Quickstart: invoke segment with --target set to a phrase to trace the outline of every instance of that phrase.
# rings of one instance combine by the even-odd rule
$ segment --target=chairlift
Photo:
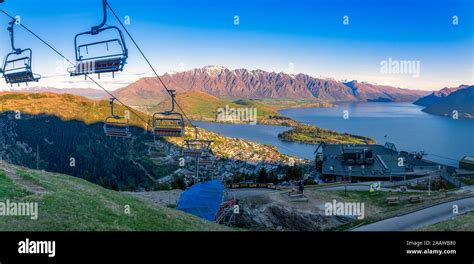
[[[152,160],[154,159],[158,159],[163,157],[166,156],[166,153],[168,149],[166,146],[154,143],[152,143],[148,145],[148,155]]]
[[[185,129],[184,124],[184,120],[182,114],[174,112],[175,100],[176,93],[175,90],[170,90],[169,93],[172,99],[172,103],[171,110],[163,112],[155,113],[153,115],[153,133],[155,137],[163,137],[167,136],[174,137],[180,137],[184,135],[184,131]]]
[[[106,136],[114,137],[129,138],[131,137],[131,133],[129,129],[129,122],[127,118],[119,116],[114,114],[114,102],[115,98],[111,98],[110,100],[111,110],[111,116],[107,117],[105,121],[104,128],[104,132]]]
[[[214,159],[212,155],[212,151],[205,151],[207,152],[203,152],[203,153],[199,159],[199,165],[207,167],[212,167],[214,164]]]
[[[89,31],[77,34],[74,40],[75,47],[76,65],[68,70],[71,76],[75,76],[91,74],[98,74],[100,80],[100,73],[107,73],[111,72],[114,78],[115,72],[123,71],[123,68],[127,62],[128,56],[128,51],[122,31],[117,26],[106,26],[107,18],[107,0],[102,0],[103,10],[103,21],[97,26],[95,26]],[[111,31],[116,31],[119,37],[110,39],[78,45],[78,38],[85,35],[95,36],[105,31],[113,32]],[[111,54],[93,55],[89,55],[89,49],[97,49],[98,46],[104,46],[110,52],[109,46],[114,45],[119,47],[120,51],[109,53]]]
[[[17,20],[13,19],[9,24],[8,30],[10,33],[10,38],[11,42],[12,52],[7,54],[4,60],[3,67],[0,71],[5,79],[7,83],[11,85],[16,84],[26,83],[27,86],[29,82],[38,82],[41,76],[33,73],[31,68],[32,62],[32,51],[30,48],[24,49],[16,48],[14,41],[14,25],[17,24]]]
[[[195,127],[195,138],[193,139],[188,140],[184,140],[184,144],[182,150],[183,156],[187,157],[196,158],[200,158],[204,155],[208,153],[210,153],[211,149],[210,145],[211,145],[213,141],[211,140],[201,140],[197,139],[197,127]]]

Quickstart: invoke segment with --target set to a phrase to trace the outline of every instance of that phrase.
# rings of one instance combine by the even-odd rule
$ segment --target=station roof
[[[391,175],[405,175],[405,167],[401,166],[398,166],[399,159],[399,154],[394,147],[390,148],[380,145],[353,145],[331,144],[326,144],[323,149],[323,161],[322,172],[326,175],[336,175],[356,177],[388,177]],[[373,164],[358,165],[356,164],[350,165],[344,164],[342,156],[345,149],[365,149],[372,150],[374,160]]]

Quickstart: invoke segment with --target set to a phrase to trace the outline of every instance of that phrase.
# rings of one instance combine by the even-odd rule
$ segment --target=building
[[[403,180],[416,177],[424,176],[431,171],[438,169],[438,164],[424,160],[418,155],[398,151],[393,143],[387,143],[384,145],[354,145],[332,144],[322,144],[321,152],[318,152],[316,159],[316,168],[321,172],[323,180],[330,181],[336,181],[349,180],[353,182],[362,181],[390,181]]]
[[[470,156],[464,156],[459,162],[459,168],[465,170],[474,170],[474,157]]]

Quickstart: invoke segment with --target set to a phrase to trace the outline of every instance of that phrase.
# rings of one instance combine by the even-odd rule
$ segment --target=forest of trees
[[[155,183],[146,173],[157,179],[172,172],[177,168],[168,164],[164,166],[155,165],[148,157],[146,142],[150,140],[150,135],[145,135],[141,128],[131,127],[131,131],[134,135],[133,139],[110,138],[105,136],[103,132],[103,123],[98,123],[91,125],[87,125],[80,121],[63,121],[57,117],[44,115],[31,118],[24,118],[14,121],[17,142],[25,142],[31,149],[31,153],[16,157],[12,162],[24,166],[62,173],[75,176],[114,190],[151,190],[155,188]],[[36,157],[37,150],[41,159],[37,165]],[[136,165],[137,161],[142,167]]]

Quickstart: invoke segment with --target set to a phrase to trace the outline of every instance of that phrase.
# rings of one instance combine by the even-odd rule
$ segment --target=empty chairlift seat
[[[178,113],[165,112],[163,113],[155,113],[153,116],[153,132],[155,136],[160,137],[170,136],[171,137],[179,137],[183,136],[184,132],[184,121],[182,115]]]
[[[104,132],[106,136],[115,137],[120,137],[127,138],[131,137],[131,133],[130,133],[128,121],[124,118],[111,116],[107,118],[105,123],[104,126]]]
[[[126,63],[128,56],[127,52],[123,45],[125,44],[118,39],[114,39],[112,40],[108,40],[92,43],[77,46],[76,51],[76,66],[69,69],[70,75],[75,76],[88,74],[113,73],[120,71],[122,71]],[[103,45],[107,46],[107,51],[109,51],[109,44],[113,44],[112,43],[120,48],[121,52],[117,53],[108,54],[100,55],[89,57],[89,50],[94,48],[94,46]]]
[[[199,165],[207,167],[212,167],[214,163],[214,161],[213,156],[209,153],[211,152],[204,152],[200,158],[199,161]]]
[[[131,138],[131,133],[129,127],[129,123],[128,118],[117,115],[114,112],[114,102],[115,98],[111,98],[110,100],[111,116],[107,117],[106,119],[103,127],[105,135],[111,137]]]
[[[8,84],[16,84],[32,82],[38,82],[41,76],[33,73],[31,68],[32,62],[32,50],[28,48],[24,49],[15,48],[14,35],[14,26],[16,23],[15,19],[9,23],[8,31],[10,32],[10,38],[11,42],[12,52],[8,53],[5,58],[2,69],[0,71]]]
[[[76,63],[75,67],[69,69],[70,75],[74,76],[90,74],[99,74],[99,78],[101,73],[114,73],[123,70],[128,58],[128,52],[122,31],[117,26],[106,26],[107,18],[107,1],[103,0],[103,21],[97,26],[92,27],[90,31],[77,34],[74,39]],[[91,39],[97,37],[97,41],[91,41]],[[78,44],[82,40],[83,44]]]
[[[199,158],[204,154],[209,152],[212,141],[208,140],[202,140],[194,139],[192,140],[185,140],[184,143],[183,147],[182,152],[185,157],[198,158]]]
[[[13,59],[9,58],[13,55],[15,55],[15,53],[8,54],[6,59],[4,65],[3,75],[7,83],[12,84],[16,84],[32,82],[37,82],[42,77],[33,73],[31,69],[31,55],[30,56]],[[28,52],[31,54],[31,50],[28,49],[21,52]]]

